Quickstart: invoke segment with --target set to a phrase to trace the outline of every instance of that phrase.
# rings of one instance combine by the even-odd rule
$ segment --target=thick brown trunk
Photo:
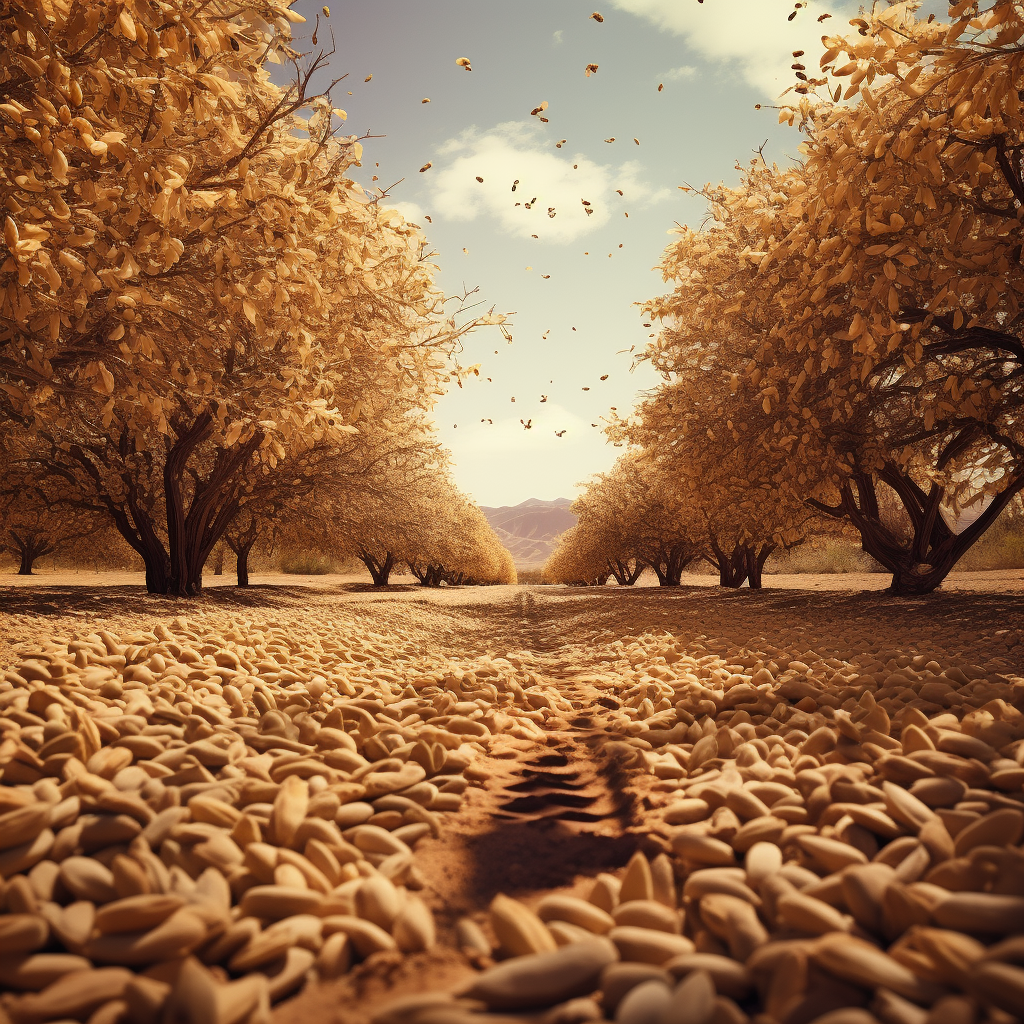
[[[608,560],[609,569],[619,586],[633,586],[642,573],[644,566],[639,560],[635,560],[631,568],[628,558],[625,562],[616,558],[614,561]]]
[[[257,433],[247,442],[233,449],[218,449],[212,468],[203,481],[197,480],[186,511],[183,483],[188,462],[195,450],[213,433],[214,421],[212,413],[204,412],[197,416],[168,449],[163,470],[164,497],[166,506],[169,568],[166,592],[178,596],[196,596],[202,591],[202,569],[213,548],[223,535],[238,510],[237,485],[242,470],[263,439],[262,433]]]
[[[144,560],[147,592],[151,594],[164,594],[168,593],[166,566],[166,556],[162,549],[157,553],[149,553],[149,557],[143,555]]]
[[[656,573],[660,586],[681,586],[681,575],[686,566],[691,562],[697,553],[687,545],[677,544],[668,548],[662,548],[659,552],[657,557],[651,561],[651,567]],[[642,564],[638,563],[638,577],[643,568]]]
[[[927,492],[895,465],[890,463],[879,473],[879,481],[889,485],[900,499],[910,520],[913,533],[909,542],[892,531],[882,522],[875,490],[877,481],[870,473],[859,472],[841,488],[840,504],[828,506],[816,501],[808,502],[816,509],[837,518],[848,518],[861,534],[862,549],[892,573],[889,592],[901,595],[920,595],[930,593],[937,589],[962,556],[982,535],[1024,485],[1024,474],[1011,479],[978,518],[960,534],[955,534],[942,518],[940,508],[945,492],[934,482]]]
[[[387,552],[383,560],[379,561],[367,552],[362,552],[359,557],[370,573],[374,586],[388,586],[389,577],[395,562],[394,554]]]
[[[747,576],[749,589],[762,589],[762,574],[764,565],[767,559],[777,546],[774,542],[766,542],[756,549],[752,546],[748,549],[747,558]]]
[[[629,577],[630,573],[627,565],[616,559],[615,561],[609,560],[607,564],[612,575],[615,580],[617,585],[622,586],[629,585]]]
[[[236,551],[236,568],[237,586],[241,587],[245,587],[249,585],[249,572],[248,561],[250,552],[254,542],[248,544],[239,546]]]
[[[719,570],[720,586],[735,589],[740,588],[747,579],[750,568],[750,563],[748,559],[749,546],[745,544],[736,544],[732,552],[727,556],[715,541],[713,546],[715,551],[716,559],[714,563]]]
[[[18,575],[33,575],[33,564],[39,558],[54,551],[56,546],[45,539],[35,534],[20,535],[12,529],[10,535],[18,552],[19,558],[19,564]]]

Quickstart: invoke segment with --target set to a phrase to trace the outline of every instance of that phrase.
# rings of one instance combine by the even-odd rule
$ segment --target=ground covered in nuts
[[[844,581],[803,577],[803,587],[749,592],[508,587],[376,592],[334,582],[212,589],[194,604],[147,597],[135,587],[64,576],[0,584],[0,1021],[16,1024],[307,1024],[489,1024],[520,1019],[562,1024],[604,1019],[636,1024],[1008,1024],[1024,1020],[1024,591],[1018,574],[1000,580],[953,578],[942,593],[911,599],[840,589]]]

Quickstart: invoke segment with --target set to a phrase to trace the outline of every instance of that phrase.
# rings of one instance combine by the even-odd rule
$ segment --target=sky
[[[481,308],[509,314],[510,344],[492,326],[468,337],[460,361],[480,365],[480,375],[440,399],[434,411],[440,438],[452,454],[454,479],[461,489],[483,506],[513,505],[530,498],[574,497],[592,474],[609,470],[620,450],[608,444],[601,423],[613,406],[623,414],[659,379],[645,364],[632,371],[631,346],[641,351],[653,331],[637,304],[668,290],[656,268],[675,224],[701,225],[705,201],[679,187],[738,180],[737,163],[747,164],[761,146],[766,159],[782,166],[797,158],[801,135],[779,121],[771,104],[792,81],[792,51],[803,49],[809,74],[817,69],[823,31],[840,32],[857,9],[849,0],[811,0],[789,21],[795,0],[519,0],[334,0],[317,38],[321,48],[335,34],[329,74],[349,76],[332,93],[335,106],[347,110],[346,132],[375,136],[364,141],[362,166],[350,172],[367,190],[387,189],[383,204],[421,226],[436,256],[438,285],[451,295],[474,289]],[[295,37],[308,36],[322,4],[299,0],[291,8],[309,19]],[[455,62],[468,57],[471,72]]]

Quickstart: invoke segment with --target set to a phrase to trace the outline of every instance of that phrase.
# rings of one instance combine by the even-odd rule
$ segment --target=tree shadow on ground
[[[0,613],[40,616],[181,613],[208,608],[229,610],[262,608],[281,609],[305,605],[310,598],[310,587],[299,584],[252,584],[246,587],[219,586],[209,587],[197,598],[181,598],[149,593],[139,585],[91,586],[84,584],[0,587]],[[371,584],[345,583],[316,589],[316,597],[409,592],[423,589],[414,584],[397,584],[386,587],[376,587]]]

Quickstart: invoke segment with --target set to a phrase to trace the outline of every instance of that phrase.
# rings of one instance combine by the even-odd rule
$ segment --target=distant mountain
[[[570,510],[571,499],[561,498],[550,501],[530,498],[516,506],[482,507],[483,512],[503,544],[512,553],[517,569],[537,568],[546,560],[553,550],[558,536],[576,524],[577,518]]]

